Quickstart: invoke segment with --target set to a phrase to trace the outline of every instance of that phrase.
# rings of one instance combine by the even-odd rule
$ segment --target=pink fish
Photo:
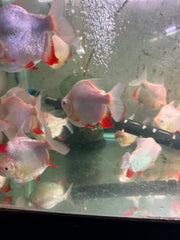
[[[17,86],[10,89],[3,95],[0,99],[1,102],[5,102],[5,100],[9,97],[14,96],[18,97],[25,102],[25,103],[30,104],[34,106],[36,103],[38,98],[37,98],[30,94],[29,93],[24,87],[24,81],[20,81],[20,82]]]
[[[38,119],[39,113],[37,106],[32,106],[31,104],[27,104],[22,100],[18,97],[15,96],[11,96],[1,100],[0,107],[0,118],[7,121],[9,125],[9,128],[5,131],[4,131],[8,138],[16,137],[17,133],[20,137],[21,136],[28,133],[32,130],[33,130],[34,126],[37,126]],[[39,97],[39,101],[37,103],[37,105],[39,105],[41,100]]]
[[[158,143],[157,144],[153,138],[142,138],[137,140],[137,147],[131,154],[128,152],[125,153],[122,158],[122,162],[121,169],[127,169],[126,176],[126,177],[130,178],[134,176],[135,175],[140,175],[143,171],[147,169],[155,166],[155,162],[161,151],[161,147]]]
[[[19,6],[14,4],[10,4],[3,6],[0,10],[0,69],[4,71],[11,72],[16,72],[21,71],[24,69],[38,69],[34,66],[41,60],[50,65],[58,63],[58,59],[55,55],[55,51],[54,46],[51,35],[51,31],[61,38],[65,43],[70,44],[74,43],[75,37],[75,32],[71,24],[65,19],[63,15],[64,7],[64,0],[54,0],[53,2],[48,16],[41,15],[29,13],[23,8]]]
[[[158,84],[152,83],[147,81],[146,73],[143,73],[140,79],[134,80],[128,84],[131,86],[137,86],[133,94],[133,98],[136,99],[138,99],[139,103],[140,104],[144,104],[150,107],[151,108],[158,109],[162,107],[166,104],[166,90],[164,86],[164,84]]]
[[[78,82],[74,85],[72,89],[67,95],[67,96],[62,99],[62,107],[70,121],[75,125],[79,127],[92,127],[98,123],[104,127],[112,127],[113,125],[111,119],[111,115],[116,122],[120,121],[124,115],[125,111],[125,107],[123,103],[120,98],[123,92],[125,87],[119,82],[110,92],[106,93],[102,90],[95,86],[100,84],[102,80],[94,79],[90,79],[88,80],[82,80]],[[107,110],[108,107],[108,112]]]
[[[39,177],[45,170],[48,166],[57,167],[51,163],[51,158],[48,149],[51,149],[58,152],[62,154],[68,154],[69,148],[63,144],[52,139],[50,135],[49,131],[46,126],[46,137],[45,141],[36,140],[25,137],[16,137],[9,141],[4,145],[0,147],[0,151],[2,155],[0,159],[0,175],[9,178],[13,179],[17,182],[25,183],[34,179],[39,179]]]
[[[161,109],[159,113],[157,114],[153,120],[154,125],[165,130],[173,132],[180,131],[180,111],[179,107],[175,107],[175,105],[174,101],[166,105],[162,108]]]

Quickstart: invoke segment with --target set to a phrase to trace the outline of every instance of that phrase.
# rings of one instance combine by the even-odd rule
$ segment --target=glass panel
[[[10,5],[10,1],[1,0],[0,12],[0,40],[1,100],[0,105],[1,140],[0,177],[1,182],[0,207],[27,210],[43,211],[124,217],[143,217],[180,218],[180,208],[179,182],[180,176],[180,137],[179,133],[180,105],[179,101],[180,49],[180,0],[174,0],[123,0],[65,0],[65,7],[62,0],[51,0],[16,1],[16,5]]]

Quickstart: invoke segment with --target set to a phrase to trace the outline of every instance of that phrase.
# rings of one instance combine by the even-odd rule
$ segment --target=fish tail
[[[147,81],[147,69],[145,69],[142,73],[140,77],[136,79],[135,79],[128,83],[130,84],[127,85],[132,86],[140,86],[143,82]]]
[[[57,141],[52,138],[51,133],[51,132],[48,126],[46,126],[48,125],[44,126],[45,131],[46,141],[48,142],[49,146],[49,148],[60,153],[64,155],[66,155],[69,151],[70,150],[68,146],[63,143]]]
[[[42,112],[41,109],[41,94],[38,98],[36,105],[36,106],[38,110],[38,119],[41,125],[44,130],[46,141],[46,142],[48,145],[47,147],[64,155],[68,153],[70,149],[69,148],[69,147],[64,144],[60,142],[55,141],[52,137],[51,132],[48,126],[47,125]]]
[[[122,162],[121,169],[128,169],[130,166],[129,160],[131,155],[129,152],[126,152],[122,157]]]
[[[126,86],[124,84],[118,83],[118,84],[113,87],[113,88],[109,93],[111,97],[111,100],[109,104],[109,108],[113,118],[116,122],[119,122],[123,117],[125,113],[126,109],[126,108],[120,97],[124,93]]]
[[[65,193],[63,197],[63,200],[67,200],[73,207],[74,205],[74,203],[71,196],[71,192],[73,185],[73,184],[72,182],[68,189]]]
[[[62,0],[54,0],[51,7],[49,14],[51,20],[52,26],[52,31],[60,37],[65,43],[69,44],[69,45],[73,43],[76,37],[75,29],[74,28],[70,22],[63,16],[64,10],[64,1]]]

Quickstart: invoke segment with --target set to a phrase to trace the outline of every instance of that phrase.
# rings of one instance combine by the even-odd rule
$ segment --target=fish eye
[[[4,170],[7,171],[10,169],[7,167],[5,167]]]
[[[65,107],[66,102],[64,99],[62,102],[62,103]]]

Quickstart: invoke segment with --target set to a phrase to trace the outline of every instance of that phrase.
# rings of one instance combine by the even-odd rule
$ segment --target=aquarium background
[[[73,24],[76,30],[78,41],[77,48],[73,47],[73,56],[67,63],[57,70],[52,69],[42,62],[38,64],[39,70],[26,70],[15,75],[7,73],[8,80],[6,90],[16,85],[16,80],[25,79],[25,85],[26,89],[33,88],[39,91],[44,90],[48,96],[56,99],[64,97],[77,81],[86,78],[101,78],[105,90],[109,91],[117,82],[127,83],[140,76],[143,71],[147,69],[148,81],[156,83],[164,82],[167,92],[167,103],[179,99],[180,83],[179,85],[180,67],[180,0],[157,0],[128,0],[124,1],[114,0],[70,0],[66,0],[66,16]],[[124,181],[121,177],[120,160],[124,153],[128,151],[132,152],[135,148],[135,144],[125,148],[120,147],[114,136],[114,129],[106,130],[99,129],[97,134],[80,129],[76,131],[74,135],[67,135],[71,150],[65,157],[51,150],[52,163],[60,166],[56,168],[48,167],[41,177],[40,182],[47,181],[57,182],[64,178],[66,179],[65,185],[66,189],[73,182],[73,187],[69,198],[48,211],[56,212],[112,216],[174,218],[180,216],[180,205],[179,182],[171,176],[180,170],[180,151],[161,145],[164,157],[159,157],[154,168],[148,169],[140,176]],[[142,122],[147,119],[150,124],[158,111],[149,108],[145,106],[139,106],[132,96],[134,88],[128,88],[123,96],[123,100],[126,106],[126,113],[124,117],[128,118],[135,113],[135,120]],[[34,180],[23,185],[18,185],[11,181],[12,192],[0,194],[1,199],[7,196],[13,196],[13,205],[1,204],[1,207],[27,209],[38,211],[47,211],[41,208],[36,209],[29,203],[28,207],[15,204],[18,196],[29,196],[38,183]],[[50,6],[48,1],[33,0],[30,6],[25,0],[21,1],[30,12],[47,14]],[[46,111],[52,111],[58,116],[65,117],[64,112],[44,103],[42,108]],[[8,1],[1,1],[2,6]]]

